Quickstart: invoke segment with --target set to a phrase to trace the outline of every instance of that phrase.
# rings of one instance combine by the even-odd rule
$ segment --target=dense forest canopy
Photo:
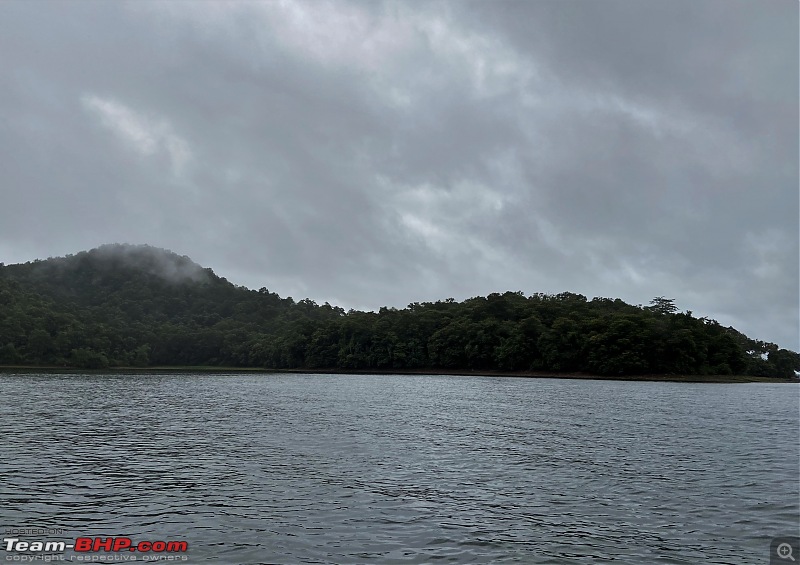
[[[746,336],[732,328],[678,310],[673,299],[658,296],[647,307],[629,305],[619,299],[587,297],[573,293],[525,295],[521,292],[495,293],[485,297],[409,304],[405,309],[382,308],[377,312],[351,311],[306,299],[295,302],[262,288],[257,291],[234,285],[187,258],[150,246],[106,245],[88,252],[24,264],[0,266],[0,364],[41,364],[90,368],[114,366],[212,365],[288,369],[529,371],[580,372],[611,376],[643,374],[732,374],[792,378],[800,368],[800,354]]]

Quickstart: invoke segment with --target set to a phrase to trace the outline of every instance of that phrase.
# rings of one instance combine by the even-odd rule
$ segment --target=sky
[[[557,293],[566,291],[647,305],[654,296],[674,298],[678,307],[795,351],[800,349],[798,154],[798,5],[797,1],[679,0],[376,2],[213,2],[3,1],[0,6],[0,259],[8,264],[80,252],[107,243],[149,244],[186,255],[236,284],[349,308],[368,309],[510,291]]]

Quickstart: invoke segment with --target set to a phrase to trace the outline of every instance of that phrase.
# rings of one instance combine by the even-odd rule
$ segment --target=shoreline
[[[0,373],[11,371],[47,371],[59,373],[87,372],[92,373],[157,373],[161,372],[236,373],[295,374],[364,375],[408,375],[497,377],[530,378],[650,382],[675,382],[729,384],[756,383],[800,384],[800,379],[784,379],[772,377],[760,377],[744,375],[690,375],[656,374],[612,376],[597,375],[586,373],[561,373],[542,371],[517,371],[513,372],[481,370],[473,371],[461,370],[364,370],[322,369],[270,369],[254,367],[196,366],[111,367],[104,369],[87,369],[72,367],[37,365],[0,365]]]

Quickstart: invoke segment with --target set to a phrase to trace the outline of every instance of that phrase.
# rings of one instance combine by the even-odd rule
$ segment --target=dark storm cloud
[[[644,303],[657,294],[675,297],[679,305],[789,348],[798,348],[797,4],[705,1],[367,3],[333,2],[4,3],[0,8],[0,51],[5,55],[0,80],[0,166],[4,173],[0,219],[0,260],[11,262],[68,253],[110,242],[148,243],[184,254],[240,284],[361,309],[510,290],[558,292],[568,290]]]

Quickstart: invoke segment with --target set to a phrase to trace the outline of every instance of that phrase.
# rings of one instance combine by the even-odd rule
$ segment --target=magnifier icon
[[[782,559],[788,559],[794,562],[796,561],[792,554],[793,552],[792,546],[788,543],[781,543],[777,548],[776,552],[778,556]]]

